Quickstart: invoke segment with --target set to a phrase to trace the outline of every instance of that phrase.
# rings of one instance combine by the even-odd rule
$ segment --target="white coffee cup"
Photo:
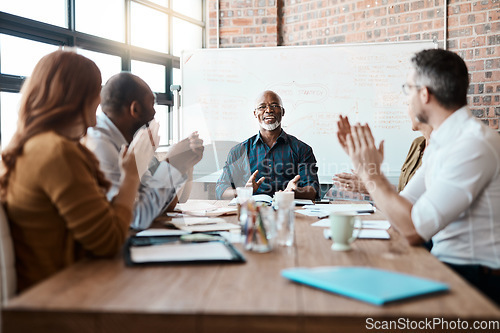
[[[361,226],[361,221],[354,212],[332,212],[329,217],[330,221],[330,225],[331,235],[333,242],[331,249],[337,251],[346,251],[351,250],[350,244],[357,238],[360,229],[355,229],[355,225]]]
[[[251,187],[237,187],[236,189],[237,197],[237,201],[240,205],[244,203],[249,199],[252,197],[253,192],[253,188]]]

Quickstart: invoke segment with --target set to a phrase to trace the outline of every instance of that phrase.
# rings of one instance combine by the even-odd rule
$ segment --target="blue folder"
[[[349,267],[335,266],[333,267],[301,268],[295,268],[285,269],[281,271],[282,276],[293,281],[335,293],[367,302],[377,305],[381,305],[390,302],[431,293],[446,291],[449,289],[448,285],[440,282],[409,275],[386,270],[366,267]]]

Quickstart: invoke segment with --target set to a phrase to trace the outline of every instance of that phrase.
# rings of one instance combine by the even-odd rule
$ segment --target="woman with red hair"
[[[127,236],[132,214],[132,209],[139,182],[134,152],[123,147],[121,154],[122,184],[119,192],[110,203],[105,194],[110,185],[99,168],[97,158],[79,141],[86,135],[87,127],[96,125],[96,109],[100,102],[101,74],[94,62],[74,52],[60,50],[47,55],[40,60],[23,86],[16,134],[2,154],[2,173],[0,177],[0,195],[8,216],[14,245],[18,290],[21,291],[48,277],[84,256],[114,256],[119,252]]]

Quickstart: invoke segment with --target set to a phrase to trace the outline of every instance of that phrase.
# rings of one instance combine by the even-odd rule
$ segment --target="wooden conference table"
[[[472,322],[476,320],[500,320],[500,310],[488,300],[421,247],[410,247],[397,231],[390,229],[391,240],[358,240],[353,243],[353,252],[334,252],[330,250],[331,242],[324,239],[322,229],[309,225],[318,219],[296,214],[296,242],[293,248],[279,248],[264,254],[243,252],[247,260],[246,264],[218,264],[141,267],[126,267],[122,256],[109,260],[87,260],[76,264],[11,300],[2,310],[3,333],[17,332],[106,332],[239,332],[366,332],[367,317],[376,320],[421,320],[439,318]],[[398,302],[380,307],[294,283],[280,276],[280,270],[296,266],[313,267],[331,265],[353,265],[377,267],[434,279],[449,284],[451,292]],[[383,217],[379,212],[364,219],[379,219]],[[236,216],[226,218],[235,222]],[[227,202],[214,202],[224,206]]]

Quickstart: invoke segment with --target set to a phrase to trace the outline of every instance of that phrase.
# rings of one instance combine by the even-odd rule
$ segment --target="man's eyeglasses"
[[[417,85],[413,85],[405,83],[405,84],[402,85],[402,88],[403,92],[405,95],[409,95],[411,88],[415,88],[419,89],[423,86]]]
[[[268,107],[271,111],[276,111],[281,110],[282,106],[281,106],[278,104],[271,104],[269,105],[263,104],[256,107],[256,110],[260,112],[265,112]]]

